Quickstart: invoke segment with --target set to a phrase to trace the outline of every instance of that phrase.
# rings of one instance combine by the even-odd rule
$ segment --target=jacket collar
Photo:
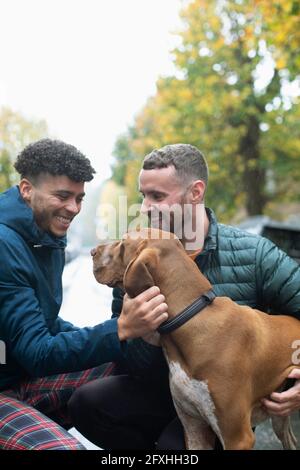
[[[207,252],[216,250],[217,248],[218,225],[216,217],[212,209],[206,207],[205,209],[209,220],[209,228],[208,233],[205,239],[204,244],[203,250],[201,252],[198,256],[199,256],[203,255],[208,253]]]

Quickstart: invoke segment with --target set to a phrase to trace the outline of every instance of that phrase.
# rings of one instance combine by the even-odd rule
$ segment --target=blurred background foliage
[[[6,107],[0,108],[0,192],[17,183],[18,181],[17,175],[13,167],[13,164],[19,152],[27,145],[32,142],[41,138],[47,137],[48,133],[47,125],[44,120],[31,120],[25,117],[21,114]]]
[[[137,183],[142,160],[147,153],[166,144],[183,142],[195,145],[205,154],[209,164],[210,178],[206,203],[214,209],[222,222],[237,222],[250,215],[265,214],[280,220],[288,213],[298,211],[300,207],[300,160],[300,110],[299,106],[300,88],[300,0],[182,0],[181,29],[173,33],[178,36],[178,45],[172,52],[174,71],[172,75],[158,78],[155,95],[149,98],[125,133],[117,138],[113,152],[112,178],[104,184],[96,197],[100,203],[112,203],[118,209],[118,195],[127,195],[129,204],[140,202]],[[1,108],[0,113],[0,191],[16,183],[17,179],[13,166],[17,154],[28,143],[48,135],[46,121],[31,120],[7,108]]]
[[[153,149],[172,143],[183,142],[195,145],[206,155],[210,170],[210,181],[207,196],[207,204],[214,208],[222,221],[238,220],[249,215],[267,214],[280,219],[289,208],[300,202],[299,184],[300,180],[299,98],[300,34],[300,2],[293,0],[195,0],[184,3],[181,13],[182,27],[177,33],[180,39],[178,47],[173,51],[174,75],[158,78],[156,94],[147,101],[126,132],[117,139],[114,150],[114,162],[112,166],[112,180],[124,188],[130,203],[139,201],[137,181],[143,157]]]

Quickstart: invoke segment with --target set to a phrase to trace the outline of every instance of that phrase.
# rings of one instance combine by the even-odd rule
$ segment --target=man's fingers
[[[153,286],[133,299],[129,298],[126,293],[124,300],[122,312],[120,317],[119,328],[121,328],[121,332],[118,336],[126,339],[136,337],[141,337],[157,330],[161,323],[165,322],[168,318],[168,312],[167,314],[168,307],[165,301],[165,297],[161,294],[159,289],[157,286]],[[125,323],[125,334],[122,329]]]
[[[294,394],[292,390],[293,389],[291,389],[284,392],[279,393],[277,392],[273,392],[270,396],[271,400],[272,400],[278,403],[283,403],[294,398]]]
[[[151,300],[151,299],[159,294],[160,294],[160,290],[157,286],[153,286],[151,287],[137,296],[136,299],[140,301],[141,302],[146,302]]]
[[[153,327],[155,330],[164,322],[168,319],[168,315],[165,311],[164,313],[159,314],[153,322]]]
[[[162,303],[153,310],[148,314],[147,319],[151,324],[152,328],[157,329],[159,325],[168,319],[167,306],[167,304],[163,303]]]
[[[266,399],[262,399],[262,403],[268,413],[280,416],[286,416],[290,414],[291,412],[291,408],[290,403],[278,403],[271,400]]]
[[[165,319],[169,318],[168,317],[168,311],[167,313],[168,307],[166,303],[163,303],[158,306],[152,311],[152,316],[153,318],[157,318],[159,316],[163,314],[165,314]]]
[[[153,298],[157,297],[160,293],[159,287],[155,286],[153,286],[151,287],[135,297],[134,298],[135,302],[142,304],[142,303],[151,301]],[[129,299],[132,300],[132,297],[129,297],[129,295],[125,293],[123,301],[124,300],[125,301]]]
[[[282,404],[274,402],[274,401],[267,399],[263,399],[262,402],[265,407],[269,410],[276,411],[280,410],[282,408]]]
[[[148,303],[147,307],[152,310],[153,310],[160,305],[162,305],[165,301],[165,297],[161,294],[159,294],[148,301]],[[167,310],[167,305],[166,308],[165,310]]]
[[[289,389],[285,391],[280,393],[276,392],[273,392],[270,396],[271,399],[279,403],[282,403],[290,401],[291,402],[299,402],[300,390],[300,383],[298,382],[294,385]]]

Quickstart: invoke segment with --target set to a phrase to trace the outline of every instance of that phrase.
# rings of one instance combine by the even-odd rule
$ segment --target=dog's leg
[[[278,438],[282,443],[283,448],[287,450],[296,450],[296,446],[297,440],[295,436],[292,431],[290,418],[289,416],[285,417],[276,416],[272,416],[272,423],[273,429],[275,433]]]
[[[234,429],[232,433],[226,432],[223,433],[224,440],[225,446],[225,450],[252,450],[255,443],[255,436],[252,430],[248,425],[243,425],[242,423],[238,428]]]
[[[217,423],[215,412],[215,407],[206,381],[196,380],[188,376],[179,362],[175,362],[169,361],[170,379],[170,388],[175,408],[184,428],[186,440],[187,448],[195,450],[210,449],[214,448],[216,433],[223,445],[223,443]],[[168,360],[166,350],[165,354]]]
[[[213,450],[214,448],[216,436],[211,428],[201,416],[196,418],[191,416],[186,413],[175,404],[176,410],[179,418],[184,428],[186,447],[189,450]]]
[[[218,419],[224,443],[224,450],[251,450],[255,443],[255,435],[251,427],[251,422],[249,410],[249,406],[247,406],[233,405],[229,410],[225,409],[223,413],[219,413]]]

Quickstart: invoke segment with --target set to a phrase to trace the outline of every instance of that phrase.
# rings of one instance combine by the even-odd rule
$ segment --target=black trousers
[[[73,394],[68,404],[73,423],[80,433],[96,445],[106,450],[127,449],[136,450],[141,449],[145,450],[152,449],[185,449],[183,428],[176,414],[168,386],[142,380],[126,375],[118,375],[95,380],[78,388]]]
[[[146,381],[127,375],[117,375],[95,380],[80,387],[74,392],[68,404],[72,421],[79,432],[96,445],[106,450],[185,450],[185,444],[183,428],[176,414],[169,388],[168,383],[159,383]],[[217,441],[215,449],[223,449]]]

